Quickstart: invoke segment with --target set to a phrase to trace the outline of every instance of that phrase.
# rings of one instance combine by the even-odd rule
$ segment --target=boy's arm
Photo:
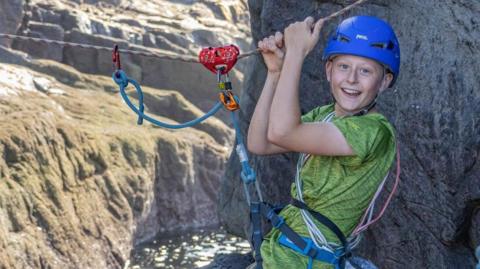
[[[267,134],[269,119],[270,108],[282,67],[284,55],[283,44],[283,36],[279,31],[276,34],[259,41],[258,46],[262,53],[263,58],[268,71],[266,81],[260,97],[257,103],[249,126],[248,133],[247,146],[250,151],[256,154],[271,154],[287,152],[288,150],[275,145],[268,141]]]
[[[272,100],[275,93],[275,89],[277,86],[280,72],[268,72],[264,87],[257,103],[249,126],[247,144],[248,150],[256,154],[272,154],[288,152],[289,150],[276,145],[270,142],[267,137],[267,133],[269,124],[269,117]]]
[[[331,123],[302,123],[299,102],[299,83],[303,62],[305,57],[316,44],[323,21],[317,21],[312,34],[313,18],[309,17],[305,21],[296,23],[289,26],[285,31],[285,38],[286,54],[285,59],[271,107],[268,132],[268,140],[280,147],[292,151],[308,153],[318,155],[354,155],[353,151],[340,131],[336,126]]]

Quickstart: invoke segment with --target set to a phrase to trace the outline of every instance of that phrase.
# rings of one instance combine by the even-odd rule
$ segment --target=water
[[[129,264],[126,268],[133,269],[155,269],[159,268],[166,269],[178,269],[176,268],[189,269],[198,268],[210,264],[213,260],[214,256],[220,254],[229,254],[236,253],[245,254],[251,251],[248,241],[238,237],[228,234],[223,228],[218,228],[213,230],[202,230],[162,235],[158,237],[152,242],[142,244],[135,248]]]

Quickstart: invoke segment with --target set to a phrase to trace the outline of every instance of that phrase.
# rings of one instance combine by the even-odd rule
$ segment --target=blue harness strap
[[[343,255],[343,250],[337,250],[334,252],[321,248],[316,247],[311,239],[307,237],[301,237],[307,244],[317,249],[317,253],[315,257],[309,257],[309,261],[308,268],[311,268],[313,264],[313,260],[318,260],[330,264],[335,265],[335,269],[340,269],[340,264],[339,260]],[[278,238],[278,243],[295,251],[303,254],[303,250],[301,249],[295,244],[290,240],[288,238],[284,233]]]
[[[263,269],[262,263],[263,261],[260,249],[263,238],[261,223],[261,213],[260,211],[261,203],[257,202],[250,202],[250,217],[252,226],[252,230],[251,241],[253,246],[254,256],[256,264],[256,269]]]
[[[333,252],[316,246],[310,238],[302,237],[286,224],[283,218],[277,214],[276,209],[264,202],[251,203],[252,239],[255,255],[257,265],[256,269],[262,269],[262,260],[260,250],[261,243],[263,239],[261,231],[261,223],[260,216],[267,218],[276,229],[280,230],[281,234],[278,243],[295,251],[309,258],[307,269],[311,269],[313,265],[313,260],[318,260],[335,266],[335,269],[341,269],[345,268],[346,262],[351,256],[351,250],[345,237],[339,228],[330,220],[325,216],[320,213],[309,208],[307,205],[300,201],[292,199],[291,204],[298,208],[308,210],[317,220],[335,233],[339,238],[344,247],[338,249]]]

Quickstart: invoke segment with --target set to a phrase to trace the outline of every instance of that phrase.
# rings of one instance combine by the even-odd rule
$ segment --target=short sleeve
[[[390,151],[395,150],[395,143],[393,129],[386,119],[379,114],[373,116],[369,115],[358,117],[347,117],[335,119],[333,123],[340,131],[344,136],[347,142],[353,150],[356,156],[349,156],[341,158],[343,163],[346,165],[356,165],[377,157],[384,156]]]
[[[314,109],[308,112],[308,113],[301,116],[301,122],[305,123],[309,122],[313,122],[317,119],[320,112],[320,107],[318,107]]]
[[[302,114],[301,120],[303,123],[321,121],[329,112],[333,111],[333,106],[331,103],[330,105],[320,106],[313,109],[307,113],[303,115]]]

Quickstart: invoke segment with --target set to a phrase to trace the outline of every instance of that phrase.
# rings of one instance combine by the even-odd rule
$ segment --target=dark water
[[[250,252],[250,244],[244,239],[227,234],[223,228],[216,228],[218,229],[201,230],[170,234],[165,234],[157,237],[154,241],[137,246],[126,268],[133,269],[147,269],[160,268],[171,269],[176,268],[189,269],[202,267],[211,263],[215,255],[224,254],[239,253],[244,254]]]

